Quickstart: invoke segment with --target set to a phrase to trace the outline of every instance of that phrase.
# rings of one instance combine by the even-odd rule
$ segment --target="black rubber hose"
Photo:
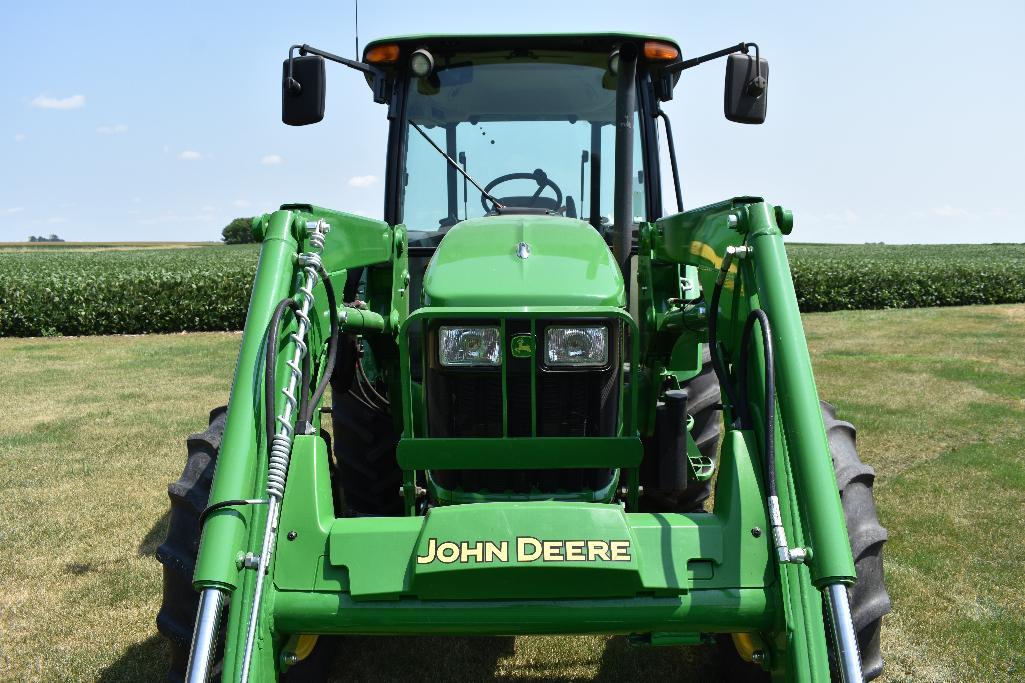
[[[332,283],[323,267],[319,267],[318,270],[324,284],[328,302],[330,321],[330,332],[326,362],[321,379],[310,399],[305,410],[300,412],[300,419],[302,423],[311,422],[313,412],[323,396],[330,382],[336,362],[340,328],[338,317],[337,301]]]
[[[735,419],[740,415],[738,406],[736,390],[732,379],[723,364],[723,356],[720,344],[717,339],[717,320],[722,289],[725,279],[719,278],[714,286],[710,304],[711,308],[708,325],[708,343],[712,367],[717,379],[734,411]]]
[[[753,428],[752,420],[747,400],[748,356],[754,324],[758,322],[762,334],[765,369],[765,414],[764,427],[766,479],[769,497],[777,497],[777,488],[775,458],[775,381],[774,350],[771,334],[771,327],[767,314],[760,308],[751,311],[745,323],[740,349],[742,368],[740,374],[740,393],[743,404],[742,413],[742,424],[744,428]]]
[[[299,306],[292,298],[285,298],[277,305],[272,315],[268,329],[265,353],[265,374],[264,389],[265,411],[265,425],[267,437],[267,447],[269,452],[271,443],[276,433],[275,427],[276,417],[275,403],[276,383],[276,360],[279,330],[284,311],[290,308],[295,312],[299,311]],[[308,374],[308,363],[304,360],[303,368],[304,374]]]

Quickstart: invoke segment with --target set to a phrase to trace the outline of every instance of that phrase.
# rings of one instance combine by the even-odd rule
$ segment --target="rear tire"
[[[221,406],[211,411],[207,431],[187,438],[188,459],[181,477],[167,488],[171,503],[167,536],[164,542],[156,551],[156,558],[163,566],[163,600],[156,618],[158,631],[168,639],[171,653],[167,680],[176,683],[185,678],[200,595],[193,589],[192,582],[200,540],[199,516],[207,506],[220,445],[225,426],[227,406]],[[283,681],[326,681],[330,658],[321,645],[322,637],[311,654],[279,678]],[[226,617],[223,617],[210,675],[210,680],[219,680],[222,672],[225,625]]]
[[[208,429],[202,433],[190,435],[187,440],[188,457],[180,479],[169,485],[170,511],[167,536],[163,544],[156,550],[156,558],[163,566],[163,600],[156,618],[158,631],[168,639],[171,653],[168,680],[175,682],[184,680],[189,656],[199,596],[191,586],[200,539],[199,516],[207,505],[219,448],[225,425],[226,405],[211,410]],[[220,677],[223,651],[223,635],[219,640],[211,675]]]
[[[884,581],[882,550],[888,534],[879,522],[873,495],[874,470],[861,462],[856,449],[856,430],[850,423],[837,419],[835,406],[820,400],[821,408],[857,575],[857,582],[848,589],[848,593],[861,656],[864,680],[873,680],[881,675],[883,667],[880,645],[881,618],[892,609]],[[769,674],[758,667],[741,659],[728,635],[719,638],[724,681],[769,681]],[[823,610],[832,680],[840,680],[835,668],[827,606],[824,601]]]
[[[399,493],[402,482],[402,472],[397,463],[396,448],[399,437],[390,414],[373,409],[350,391],[345,393],[336,393],[332,407],[333,437],[332,441],[340,477],[340,484],[346,510],[351,515],[386,516],[397,516],[403,513],[403,500]]]
[[[882,551],[889,534],[879,521],[872,489],[875,476],[874,470],[861,462],[856,449],[856,430],[850,423],[837,419],[836,410],[832,405],[823,401],[821,406],[857,575],[856,583],[848,589],[854,625],[861,653],[863,673],[866,681],[873,680],[882,674],[883,666],[880,644],[881,618],[891,611],[891,602],[885,586]]]

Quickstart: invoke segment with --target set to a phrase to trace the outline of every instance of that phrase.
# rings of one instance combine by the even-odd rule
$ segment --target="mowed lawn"
[[[0,340],[0,680],[155,680],[162,676],[167,653],[153,623],[161,592],[160,569],[152,554],[166,531],[166,484],[178,476],[184,461],[184,437],[205,427],[208,408],[225,403],[240,335],[214,334]],[[862,458],[876,469],[879,513],[890,534],[885,566],[895,611],[883,622],[888,681],[996,681],[1025,679],[1025,324],[1025,304],[985,307],[810,314],[805,319],[822,397],[836,404],[842,417],[856,424]],[[633,648],[623,638],[575,637],[467,638],[359,638],[343,639],[335,673],[360,680],[414,679],[713,679],[717,670],[713,650],[705,648]]]

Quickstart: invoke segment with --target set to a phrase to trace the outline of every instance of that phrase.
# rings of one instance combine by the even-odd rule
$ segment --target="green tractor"
[[[360,634],[403,635],[631,634],[635,641],[674,646],[716,644],[724,679],[861,682],[881,674],[880,622],[890,608],[880,557],[885,538],[872,497],[873,472],[855,454],[854,428],[818,397],[783,240],[794,224],[791,211],[747,195],[684,212],[669,119],[662,110],[685,69],[725,56],[725,115],[734,122],[760,123],[765,119],[768,65],[751,42],[685,61],[673,40],[645,35],[423,35],[374,41],[357,62],[305,45],[294,45],[282,67],[282,119],[292,126],[323,119],[327,60],[362,72],[389,125],[383,221],[297,203],[253,221],[262,246],[229,405],[212,413],[208,431],[191,437],[185,474],[171,486],[171,526],[157,556],[164,565],[164,601],[156,621],[173,648],[170,678],[192,681],[309,680],[323,674],[316,638]],[[662,187],[675,187],[675,214],[664,210]]]

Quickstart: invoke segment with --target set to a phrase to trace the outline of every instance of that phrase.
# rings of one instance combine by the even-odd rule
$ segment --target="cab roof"
[[[657,41],[667,43],[679,49],[679,44],[672,38],[651,34],[619,32],[593,32],[589,33],[487,34],[423,34],[388,37],[374,40],[365,46],[363,54],[364,59],[369,50],[378,45],[397,43],[404,54],[423,46],[443,51],[485,51],[522,48],[551,49],[571,51],[609,51],[614,46],[623,42]]]

